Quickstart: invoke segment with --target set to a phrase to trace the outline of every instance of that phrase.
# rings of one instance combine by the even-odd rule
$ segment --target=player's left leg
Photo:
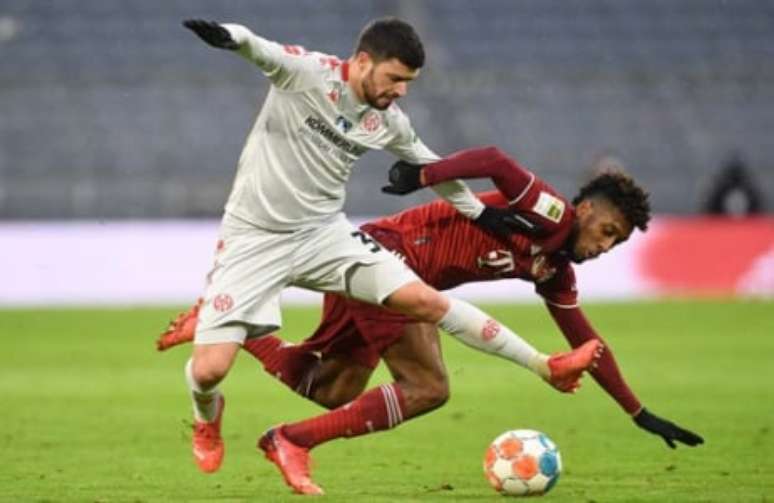
[[[275,427],[267,431],[259,440],[259,446],[265,453],[267,458],[277,465],[287,483],[295,492],[303,494],[321,494],[323,490],[312,481],[309,468],[310,463],[309,450],[320,444],[338,438],[349,438],[393,428],[403,421],[405,405],[400,387],[395,383],[389,383],[365,392],[353,400],[338,408],[312,418]]]
[[[418,416],[442,405],[448,399],[448,380],[441,354],[439,338],[436,328],[432,324],[412,323],[404,326],[403,336],[385,350],[382,357],[396,381],[368,391],[344,406],[330,412],[302,421],[287,424],[281,427],[283,435],[294,444],[308,449],[337,438],[352,437],[392,428],[407,419]]]

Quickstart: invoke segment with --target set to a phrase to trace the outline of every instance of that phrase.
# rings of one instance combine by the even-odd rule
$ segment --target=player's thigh
[[[291,270],[288,258],[297,245],[290,235],[265,231],[233,217],[225,216],[222,226],[213,268],[207,277],[207,286],[199,316],[195,341],[199,343],[203,334],[212,329],[232,323],[244,323],[253,327],[249,335],[257,335],[279,328],[281,324],[279,298],[281,290],[288,284]],[[221,342],[213,340],[201,341],[206,343]]]
[[[309,233],[296,255],[297,259],[294,265],[293,284],[315,290],[342,294],[372,304],[381,304],[389,295],[402,286],[417,280],[416,275],[395,255],[342,217],[334,222]]]
[[[404,325],[403,335],[383,351],[382,356],[383,360],[395,379],[411,385],[422,385],[426,384],[443,388],[435,391],[441,394],[448,393],[448,380],[447,373],[443,359],[438,330],[434,325],[426,323],[408,323]]]

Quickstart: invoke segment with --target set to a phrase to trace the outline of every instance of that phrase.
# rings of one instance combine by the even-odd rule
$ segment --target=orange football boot
[[[215,420],[211,422],[195,421],[193,428],[193,437],[192,441],[193,453],[195,461],[200,470],[206,473],[212,473],[218,470],[222,463],[224,455],[224,443],[220,433],[222,416],[225,405],[225,398],[220,394],[217,399],[219,409]]]
[[[264,451],[265,457],[276,465],[280,471],[286,483],[298,494],[313,495],[321,495],[325,492],[310,479],[310,466],[311,458],[308,449],[296,445],[286,438],[282,432],[281,425],[268,430],[258,441],[258,447]]]
[[[193,340],[198,319],[198,315],[203,302],[203,298],[199,298],[194,306],[187,311],[180,313],[169,325],[165,332],[161,334],[156,343],[158,351],[163,351],[171,347],[188,342]]]
[[[551,385],[560,391],[565,392],[575,392],[580,386],[580,380],[584,371],[591,369],[596,365],[597,360],[601,357],[604,347],[601,341],[597,339],[592,339],[571,351],[562,353],[557,353],[549,357],[547,364],[551,375],[545,380]]]

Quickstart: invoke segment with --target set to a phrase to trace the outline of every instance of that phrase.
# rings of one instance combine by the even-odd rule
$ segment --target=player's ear
[[[593,201],[587,198],[579,202],[575,207],[575,212],[578,217],[585,217],[590,214],[593,210]]]
[[[356,53],[355,58],[355,63],[359,68],[362,72],[366,72],[370,69],[373,64],[373,59],[369,53],[361,50]]]

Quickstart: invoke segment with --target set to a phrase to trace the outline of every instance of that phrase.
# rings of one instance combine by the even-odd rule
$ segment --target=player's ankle
[[[530,357],[527,363],[527,367],[540,377],[547,380],[551,377],[551,371],[549,365],[548,366],[549,355],[544,354],[539,352],[534,355]]]

